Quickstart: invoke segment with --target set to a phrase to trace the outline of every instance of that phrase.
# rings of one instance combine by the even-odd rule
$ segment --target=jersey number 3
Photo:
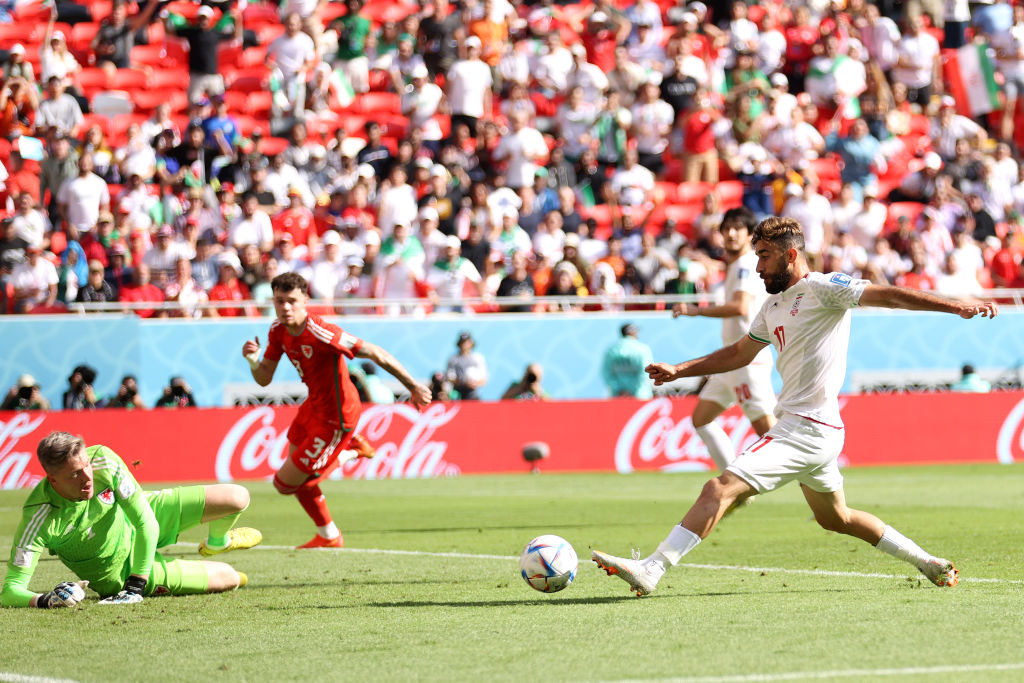
[[[301,365],[298,360],[289,357],[289,359],[295,368],[300,379],[304,378],[303,377],[303,371]]]

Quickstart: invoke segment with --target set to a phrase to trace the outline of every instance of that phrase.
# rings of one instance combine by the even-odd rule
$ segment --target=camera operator
[[[541,383],[543,376],[543,370],[539,363],[531,363],[527,367],[522,378],[517,382],[513,382],[504,393],[501,398],[505,400],[509,399],[520,400],[546,400],[550,398],[546,391],[542,388]]]
[[[125,375],[115,396],[108,400],[105,407],[112,408],[144,409],[147,407],[142,400],[138,393],[138,387],[135,375]]]
[[[186,381],[181,377],[177,376],[171,378],[168,386],[164,388],[163,394],[156,403],[155,407],[177,408],[178,407],[196,407],[197,404]]]
[[[99,402],[93,386],[97,375],[96,370],[86,364],[75,367],[68,379],[69,388],[62,396],[62,407],[66,410],[79,410],[95,408]]]
[[[50,402],[42,395],[39,385],[31,375],[23,374],[19,378],[15,386],[10,389],[0,406],[0,410],[51,410]]]

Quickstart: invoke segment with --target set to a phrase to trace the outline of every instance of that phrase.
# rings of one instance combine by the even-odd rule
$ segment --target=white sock
[[[335,523],[333,521],[323,526],[317,526],[317,530],[319,535],[327,540],[331,540],[339,536],[340,532]]]
[[[675,525],[662,543],[658,546],[656,550],[645,562],[653,562],[659,565],[663,572],[670,566],[674,566],[689,552],[701,542],[701,538],[681,525]]]
[[[920,569],[933,557],[910,539],[906,537],[892,527],[887,525],[880,540],[875,547],[892,556],[905,561]]]
[[[735,458],[735,448],[731,440],[720,425],[715,420],[705,425],[694,429],[704,442],[711,457],[718,467],[720,471],[724,471]]]

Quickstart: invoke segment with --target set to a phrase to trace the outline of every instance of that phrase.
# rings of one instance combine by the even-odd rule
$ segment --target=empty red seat
[[[683,182],[678,184],[677,199],[678,203],[683,204],[694,204],[701,205],[705,196],[711,193],[714,189],[714,185],[705,182],[695,181],[693,182]]]
[[[74,77],[74,81],[86,96],[90,97],[96,92],[109,89],[111,85],[108,72],[99,68],[82,68]]]
[[[112,86],[114,89],[130,91],[145,89],[149,87],[149,82],[147,74],[141,70],[131,69],[119,69],[115,71],[112,81]]]
[[[189,75],[187,69],[181,68],[168,68],[153,68],[149,75],[148,87],[152,89],[171,88],[186,89],[189,81]]]
[[[382,114],[386,113],[395,114],[401,114],[401,99],[398,94],[389,92],[370,92],[356,96],[350,108],[353,112],[369,114]]]
[[[249,104],[249,95],[236,90],[229,90],[224,93],[224,98],[230,112],[236,113],[241,112],[248,112]]]
[[[248,93],[247,98],[246,111],[250,116],[268,118],[272,107],[273,94],[266,90],[261,90]]]
[[[258,151],[265,156],[273,156],[281,153],[288,147],[289,142],[286,138],[272,137],[262,137],[258,145]]]
[[[731,180],[721,181],[715,186],[719,199],[720,208],[725,209],[738,207],[742,205],[743,189],[743,185],[741,181]]]

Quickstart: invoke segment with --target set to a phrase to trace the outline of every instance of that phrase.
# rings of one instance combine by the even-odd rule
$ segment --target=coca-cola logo
[[[459,412],[458,407],[435,404],[421,412],[406,404],[387,406],[371,406],[364,411],[356,430],[377,447],[376,458],[348,461],[331,475],[331,479],[354,478],[366,479],[452,476],[460,474],[460,467],[444,460],[449,442],[436,438],[437,431],[449,423]],[[272,476],[288,456],[287,425],[275,426],[275,409],[263,406],[248,411],[228,430],[217,451],[215,470],[217,481],[225,481]]]
[[[27,451],[19,451],[15,450],[21,438],[30,434],[45,420],[45,416],[33,417],[25,413],[19,413],[6,422],[0,422],[0,489],[16,489],[34,486],[43,477],[26,471],[33,460],[34,454],[31,450]]]
[[[691,418],[687,416],[677,419],[673,415],[673,401],[667,398],[658,398],[646,403],[638,409],[621,430],[615,446],[614,461],[616,470],[621,473],[632,473],[639,465],[643,470],[656,468],[666,472],[693,471],[704,471],[714,467],[706,448],[694,429]],[[726,414],[718,418],[719,423],[729,436],[737,453],[755,440],[756,436],[748,420],[742,415]]]
[[[1019,459],[1024,460],[1024,400],[1022,400],[1009,412],[1000,429],[997,440],[997,460],[1003,464],[1011,464]]]

